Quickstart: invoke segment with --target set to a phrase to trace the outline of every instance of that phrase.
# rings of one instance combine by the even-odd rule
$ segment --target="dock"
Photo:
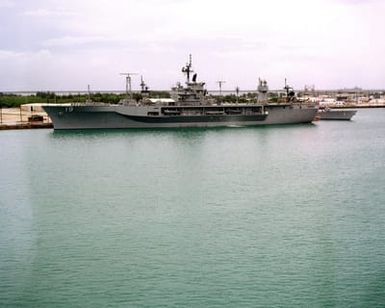
[[[29,109],[28,110],[21,108],[0,108],[0,130],[19,129],[40,129],[53,128],[53,125],[50,119],[46,113],[41,111],[36,112],[36,111]]]

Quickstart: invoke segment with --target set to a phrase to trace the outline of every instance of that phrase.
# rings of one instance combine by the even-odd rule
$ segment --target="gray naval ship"
[[[317,106],[311,106],[296,102],[294,92],[286,85],[287,99],[282,103],[267,103],[267,97],[268,87],[266,81],[259,80],[258,93],[258,98],[255,102],[246,104],[230,103],[215,103],[208,98],[204,82],[197,82],[197,74],[193,74],[191,56],[188,62],[181,70],[186,76],[185,87],[179,83],[171,89],[171,99],[165,100],[159,100],[146,97],[139,101],[128,98],[123,100],[118,104],[107,104],[91,102],[83,103],[73,103],[65,105],[48,105],[42,106],[51,119],[55,130],[76,129],[104,129],[127,128],[166,128],[199,127],[248,126],[305,123],[312,122],[318,110]],[[131,89],[131,79],[129,74],[126,78],[126,90]],[[142,89],[144,93],[148,92],[142,81]]]
[[[336,109],[324,108],[320,108],[316,115],[316,119],[323,120],[340,120],[349,121],[357,112],[357,110],[346,110]]]

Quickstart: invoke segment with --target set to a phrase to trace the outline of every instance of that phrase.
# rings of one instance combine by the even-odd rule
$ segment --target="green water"
[[[312,125],[300,125],[248,128],[55,132],[50,130],[0,131],[0,306],[29,307],[385,307],[385,109],[359,110],[352,122],[318,122]]]

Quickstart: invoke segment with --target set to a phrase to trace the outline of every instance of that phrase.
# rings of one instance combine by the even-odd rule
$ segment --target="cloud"
[[[334,2],[339,3],[345,5],[367,5],[375,3],[379,3],[384,0],[333,0]]]
[[[33,89],[43,88],[48,85],[52,84],[53,72],[51,68],[55,69],[55,58],[49,50],[42,49],[35,52],[18,52],[10,50],[0,50],[0,66],[2,69],[2,73],[8,78],[1,80],[1,90],[10,90]]]
[[[40,59],[44,59],[51,58],[52,60],[52,54],[49,50],[45,49],[42,49],[35,52],[20,52],[9,50],[0,50],[0,61],[3,61],[2,65],[3,64],[10,60],[15,61],[34,61]]]
[[[180,70],[189,53],[193,54],[195,67],[200,77],[212,88],[216,88],[215,81],[222,76],[228,81],[224,86],[233,89],[232,84],[237,84],[242,88],[254,88],[258,76],[268,79],[271,88],[281,87],[283,78],[288,76],[294,86],[312,83],[320,87],[342,87],[349,83],[359,84],[359,74],[344,72],[361,72],[362,67],[368,67],[368,74],[379,77],[377,81],[373,78],[367,78],[377,88],[385,78],[385,63],[381,60],[385,50],[385,43],[380,40],[385,24],[382,14],[385,5],[380,1],[338,0],[272,0],[263,2],[252,0],[229,1],[211,0],[116,0],[112,1],[104,0],[36,0],[0,13],[4,26],[0,28],[0,37],[5,44],[0,52],[0,59],[11,58],[16,61],[1,62],[3,76],[15,76],[15,72],[20,73],[20,78],[40,88],[46,83],[58,88],[82,88],[84,83],[91,83],[94,88],[106,89],[121,87],[118,71],[130,71],[143,72],[151,87],[167,89],[179,78],[183,80]],[[15,85],[17,81],[4,81],[0,79],[0,84]],[[60,78],[48,78],[49,73],[56,77],[56,72],[60,72]],[[0,3],[15,3],[4,0]],[[33,64],[37,59],[40,66]],[[44,56],[43,49],[48,53]]]
[[[62,47],[67,46],[82,45],[86,45],[92,43],[97,43],[101,44],[109,42],[112,40],[102,36],[66,36],[62,37],[49,39],[43,42],[42,43],[43,46],[48,47]]]
[[[13,58],[18,57],[21,55],[22,55],[22,53],[14,52],[16,51],[4,50],[0,50],[0,60],[8,60]]]
[[[10,0],[0,0],[0,8],[11,8],[15,6],[15,2]]]
[[[70,16],[74,16],[77,14],[74,12],[62,10],[51,10],[39,8],[40,9],[31,10],[22,12],[21,16],[22,14],[23,16],[40,17],[53,17]]]

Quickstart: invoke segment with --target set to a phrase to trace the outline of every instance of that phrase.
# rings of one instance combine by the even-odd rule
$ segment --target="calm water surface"
[[[46,130],[0,131],[0,306],[41,307],[342,307],[384,307],[385,298],[385,109],[360,110],[351,122],[319,122],[315,124],[252,128],[54,132]]]

